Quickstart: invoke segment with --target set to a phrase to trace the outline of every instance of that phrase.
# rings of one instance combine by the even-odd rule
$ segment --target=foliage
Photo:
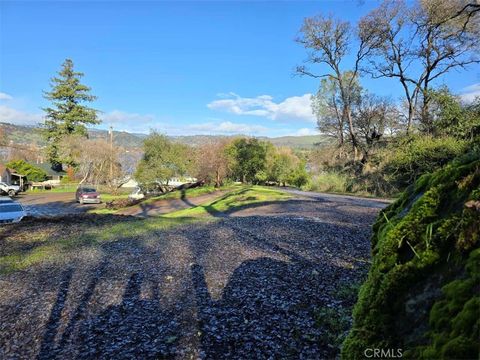
[[[383,158],[381,165],[381,170],[393,184],[402,190],[411,184],[423,174],[435,171],[456,157],[466,152],[469,146],[468,142],[449,137],[411,136],[412,137],[399,138],[397,142],[393,144],[378,155]]]
[[[6,164],[6,167],[16,170],[19,174],[26,175],[28,181],[39,182],[47,180],[47,173],[42,169],[30,164],[23,160],[19,160],[15,161],[12,161]]]
[[[304,185],[303,189],[308,191],[321,192],[344,193],[347,191],[347,186],[348,178],[346,175],[336,172],[322,172],[313,176],[308,183]]]
[[[229,154],[233,160],[232,169],[232,175],[244,183],[259,183],[259,179],[255,176],[265,170],[266,164],[265,166],[267,155],[267,144],[255,138],[241,138],[234,141],[228,149]]]
[[[186,175],[191,166],[191,157],[189,152],[189,148],[185,145],[171,142],[165,135],[153,132],[144,140],[144,154],[142,159],[138,165],[135,174],[135,179],[146,187],[150,186],[161,187],[168,184],[169,180],[174,177]]]
[[[462,104],[459,99],[451,94],[448,88],[444,87],[429,93],[432,100],[431,109],[433,121],[433,131],[436,136],[448,136],[468,140],[473,140],[475,136],[480,135],[480,98],[478,97],[470,104]]]
[[[97,111],[82,104],[82,103],[95,101],[96,97],[90,94],[90,88],[80,83],[80,79],[84,73],[74,71],[73,67],[74,65],[72,60],[66,58],[58,77],[52,78],[52,89],[43,96],[52,103],[52,107],[43,108],[46,114],[44,126],[44,136],[47,142],[47,155],[50,162],[58,167],[64,162],[70,165],[74,164],[73,160],[69,158],[61,158],[58,153],[59,144],[63,136],[73,134],[85,137],[88,135],[86,125],[94,125],[100,123],[97,116]]]
[[[424,175],[412,186],[407,189],[397,201],[381,212],[374,226],[372,245],[373,262],[366,281],[361,288],[358,301],[355,307],[353,327],[343,346],[342,353],[344,359],[362,358],[365,348],[400,348],[406,350],[404,356],[410,358],[478,358],[478,339],[480,326],[478,312],[478,294],[472,290],[473,282],[478,284],[479,274],[478,260],[480,233],[480,206],[476,207],[480,200],[480,152],[472,151],[435,172]]]
[[[228,154],[228,147],[230,146],[231,140],[227,139],[218,139],[215,141],[211,141],[201,145],[195,149],[195,177],[198,179],[203,181],[208,184],[214,183],[216,187],[221,187],[229,174],[231,165],[231,160]]]
[[[306,170],[306,166],[304,161],[301,161],[293,170],[287,180],[287,184],[288,183],[298,188],[305,186],[308,182],[310,178],[310,176]]]
[[[346,336],[351,323],[350,315],[348,309],[341,306],[337,307],[338,308],[322,307],[315,310],[314,319],[317,327],[319,327],[325,330],[324,337],[325,342],[337,348],[341,345]]]

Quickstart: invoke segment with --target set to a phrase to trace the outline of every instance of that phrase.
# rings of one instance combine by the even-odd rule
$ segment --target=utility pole
[[[113,126],[110,126],[109,134],[110,136],[110,152],[111,150],[110,157],[110,181],[113,182]]]

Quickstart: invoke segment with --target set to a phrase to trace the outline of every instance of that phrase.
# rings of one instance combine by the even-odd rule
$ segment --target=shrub
[[[324,192],[333,192],[344,193],[347,191],[347,187],[348,177],[343,174],[335,172],[323,172],[317,175],[314,175],[308,183],[304,185],[304,189],[309,191]]]
[[[12,161],[6,164],[7,167],[16,170],[19,174],[26,175],[28,181],[32,181],[37,182],[43,181],[47,179],[47,173],[43,170],[30,164],[23,160],[19,160],[15,161]]]
[[[416,136],[401,139],[393,145],[381,152],[378,156],[384,158],[380,165],[380,170],[385,173],[387,180],[391,181],[397,188],[404,189],[413,183],[423,174],[432,172],[440,168],[455,158],[465,153],[468,148],[468,142],[450,137],[434,138],[427,136]]]

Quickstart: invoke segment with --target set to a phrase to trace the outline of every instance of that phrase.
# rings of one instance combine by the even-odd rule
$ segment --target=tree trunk
[[[220,175],[218,169],[216,171],[216,181],[215,186],[216,188],[220,187]]]

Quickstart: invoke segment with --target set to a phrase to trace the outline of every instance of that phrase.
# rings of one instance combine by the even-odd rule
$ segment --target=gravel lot
[[[293,200],[253,206],[220,217],[212,222],[186,225],[166,231],[151,230],[147,235],[137,238],[121,238],[116,241],[83,248],[65,255],[61,263],[44,263],[22,271],[0,276],[0,359],[199,359],[322,359],[336,357],[335,349],[325,339],[325,329],[314,324],[314,312],[321,306],[334,308],[342,303],[335,294],[340,285],[351,283],[364,275],[368,267],[370,226],[383,203],[370,200],[323,196],[305,197],[298,193]],[[51,226],[61,226],[63,231],[81,231],[81,226],[64,224],[57,225],[52,221]],[[116,221],[142,221],[126,217]]]

